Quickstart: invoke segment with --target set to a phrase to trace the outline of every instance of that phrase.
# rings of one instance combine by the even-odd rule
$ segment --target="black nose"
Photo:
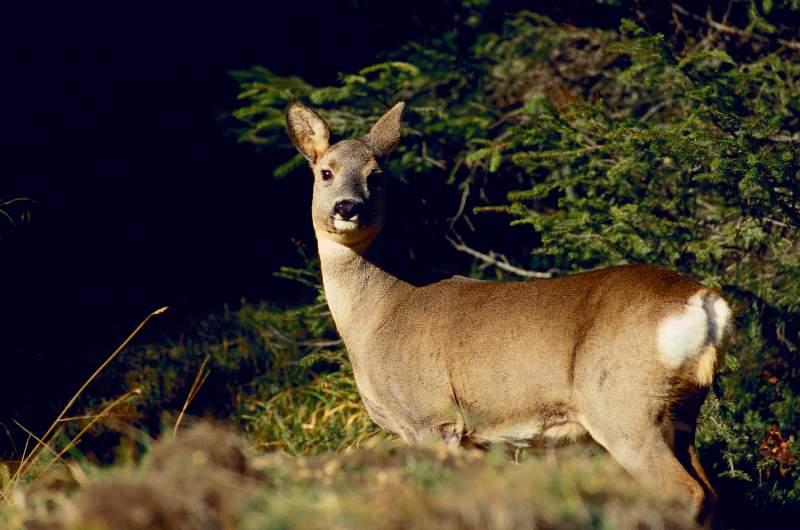
[[[335,203],[334,208],[334,213],[339,215],[344,219],[350,219],[358,214],[361,208],[361,203],[357,203],[349,200],[342,200]]]

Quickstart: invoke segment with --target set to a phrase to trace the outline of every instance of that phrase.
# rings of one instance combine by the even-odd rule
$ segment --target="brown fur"
[[[485,282],[456,277],[421,285],[411,283],[384,267],[375,241],[383,224],[384,197],[371,191],[366,174],[375,174],[378,155],[385,155],[400,138],[398,105],[384,116],[365,139],[344,141],[329,148],[311,164],[315,177],[312,217],[319,245],[324,287],[333,318],[349,352],[360,393],[371,416],[380,426],[409,440],[440,438],[449,443],[533,445],[542,438],[578,437],[585,431],[646,486],[678,496],[699,517],[714,494],[694,455],[693,443],[674,444],[676,425],[693,431],[700,402],[713,374],[721,334],[714,331],[726,327],[727,313],[714,312],[720,296],[674,271],[647,265],[628,265],[552,279],[523,282]],[[337,224],[331,214],[333,205],[343,197],[363,203],[366,212],[356,226]],[[319,124],[293,123],[293,116],[309,116],[294,102],[288,113],[290,130],[321,129]],[[333,168],[335,177],[323,183],[318,174],[323,169]]]

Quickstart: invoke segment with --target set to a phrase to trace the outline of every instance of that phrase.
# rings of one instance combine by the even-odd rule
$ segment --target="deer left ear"
[[[290,136],[295,146],[307,159],[313,163],[328,149],[330,136],[329,128],[323,119],[311,109],[298,101],[293,101],[287,106],[286,119]]]
[[[368,133],[361,140],[368,145],[376,157],[380,158],[389,154],[399,141],[401,132],[401,122],[405,106],[405,102],[399,102],[393,107],[376,122]]]

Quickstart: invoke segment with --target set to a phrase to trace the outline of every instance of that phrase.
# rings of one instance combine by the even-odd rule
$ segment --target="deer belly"
[[[575,421],[566,421],[550,424],[545,423],[542,419],[536,419],[483,427],[469,435],[470,440],[480,445],[509,444],[518,447],[529,447],[541,444],[545,442],[570,442],[578,440],[588,434],[582,426]]]

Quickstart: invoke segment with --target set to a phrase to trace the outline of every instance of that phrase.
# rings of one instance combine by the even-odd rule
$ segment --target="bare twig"
[[[343,341],[340,339],[330,339],[332,340],[303,341],[297,342],[298,345],[310,348],[324,348],[343,345]]]
[[[429,156],[427,152],[427,145],[424,140],[422,143],[422,158],[441,170],[445,170],[448,168],[444,162],[435,159]]]
[[[267,326],[270,338],[276,338],[286,343],[302,347],[313,348],[322,348],[341,345],[342,343],[341,339],[323,340],[315,340],[299,341],[285,335],[272,326],[268,325]]]
[[[794,135],[780,134],[769,137],[769,139],[775,142],[785,143],[800,142],[800,135]]]
[[[0,210],[0,215],[1,215],[7,219],[12,225],[12,226],[16,226],[16,224],[10,214],[1,209]]]
[[[781,343],[791,352],[796,352],[799,347],[786,337],[786,322],[782,322],[775,327],[776,336]]]
[[[458,235],[459,242],[449,236],[444,237],[456,250],[470,255],[488,264],[525,278],[550,278],[553,276],[551,272],[546,272],[534,271],[520,268],[513,265],[502,255],[491,251],[487,254],[474,249],[465,244]]]
[[[672,8],[675,12],[706,24],[710,27],[720,32],[734,35],[763,42],[770,42],[772,39],[757,33],[748,32],[732,26],[713,20],[709,11],[705,18],[690,12],[680,5],[676,3],[672,3]],[[787,40],[780,38],[774,38],[775,42],[791,49],[800,51],[800,42]]]
[[[764,222],[772,224],[778,226],[782,228],[790,228],[789,225],[788,225],[784,223],[767,217],[761,218]]]
[[[459,207],[454,216],[450,218],[449,226],[451,230],[462,215],[463,215],[467,200],[469,196],[471,190],[471,186],[474,179],[476,169],[473,168],[468,178],[464,182],[464,188],[462,191]]]
[[[668,98],[659,102],[654,105],[643,114],[640,121],[646,121],[654,114],[672,102],[672,98]]]
[[[0,216],[4,217],[10,222],[12,226],[17,226],[16,223],[10,214],[3,209],[3,207],[12,205],[16,203],[25,202],[36,203],[32,199],[25,197],[18,197],[13,199],[5,200],[0,197]]]
[[[488,127],[491,129],[493,129],[501,125],[507,121],[523,113],[525,109],[521,107],[505,113],[497,120]]]
[[[468,254],[488,264],[525,278],[549,278],[553,275],[549,272],[544,272],[532,271],[520,268],[513,265],[508,261],[506,257],[493,251],[488,254],[483,253],[468,246],[455,230],[454,227],[458,220],[463,217],[463,218],[474,232],[474,228],[469,221],[468,217],[464,216],[465,207],[471,190],[471,186],[474,180],[476,171],[474,167],[469,176],[465,181],[458,210],[450,220],[449,225],[450,230],[456,239],[454,239],[448,235],[445,235],[445,239],[457,250]]]

